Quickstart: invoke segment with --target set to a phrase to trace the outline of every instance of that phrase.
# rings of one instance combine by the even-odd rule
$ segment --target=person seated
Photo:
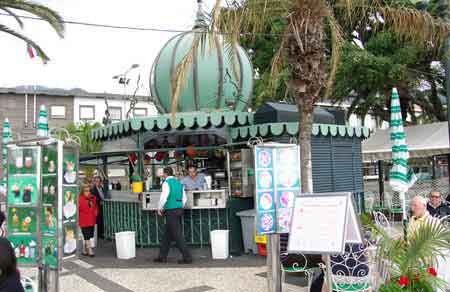
[[[202,190],[204,189],[206,184],[206,180],[204,175],[200,173],[198,173],[196,166],[192,165],[188,167],[188,176],[184,177],[181,182],[183,185],[185,190],[189,191],[198,190]]]
[[[14,252],[10,242],[5,238],[0,238],[0,292],[24,292],[24,290],[20,280],[20,274],[17,269],[17,259]]]
[[[415,196],[411,201],[411,206],[412,216],[408,224],[407,230],[407,234],[408,238],[415,236],[418,229],[424,224],[432,224],[435,222],[439,222],[438,219],[430,215],[430,214],[427,210],[427,200],[420,196]]]
[[[441,218],[450,215],[450,207],[443,202],[441,193],[438,191],[431,191],[429,197],[429,201],[427,204],[427,210],[431,216]]]

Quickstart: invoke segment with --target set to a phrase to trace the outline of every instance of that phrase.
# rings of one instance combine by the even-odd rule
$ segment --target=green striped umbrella
[[[399,192],[402,203],[403,215],[403,219],[406,219],[406,202],[405,194],[410,187],[414,184],[417,179],[412,170],[408,164],[409,154],[408,147],[406,143],[406,136],[404,130],[399,97],[397,89],[393,87],[391,101],[391,118],[390,122],[392,149],[392,161],[393,165],[390,174],[390,184],[393,191]]]
[[[44,105],[41,105],[39,115],[37,127],[38,127],[37,132],[37,136],[42,137],[47,137],[49,133],[48,132],[48,122],[47,113],[46,109]]]
[[[7,165],[7,143],[11,141],[12,137],[10,125],[8,118],[5,118],[4,123],[3,121],[2,138],[2,160],[3,176],[1,184],[2,184],[2,190],[4,193],[6,189],[6,185]]]

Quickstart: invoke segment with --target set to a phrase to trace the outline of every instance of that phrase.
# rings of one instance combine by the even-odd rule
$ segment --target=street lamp
[[[130,81],[130,78],[127,78],[128,73],[132,70],[137,68],[141,65],[137,64],[132,64],[125,72],[117,75],[114,75],[112,78],[119,81],[118,82],[118,83],[123,85],[124,108],[125,110],[126,108],[126,103],[127,87]],[[109,112],[107,102],[105,96],[105,102],[107,106],[106,109],[106,115],[109,119]]]

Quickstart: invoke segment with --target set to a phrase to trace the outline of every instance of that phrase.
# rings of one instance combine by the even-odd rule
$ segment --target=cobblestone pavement
[[[115,252],[111,243],[101,242],[102,248],[97,249],[95,258],[82,258],[65,262],[60,278],[60,292],[70,292],[74,291],[89,292],[212,292],[267,292],[265,257],[246,255],[223,260],[212,260],[208,248],[193,250],[195,262],[191,265],[181,265],[176,264],[178,253],[175,249],[171,251],[171,257],[167,264],[155,264],[151,261],[158,251],[154,249],[137,249],[137,258],[130,260],[119,260],[115,258]],[[297,278],[289,281],[295,289],[294,291],[305,292],[308,290],[296,285],[302,284],[303,279]],[[34,276],[34,270],[26,269],[21,272],[28,276]]]

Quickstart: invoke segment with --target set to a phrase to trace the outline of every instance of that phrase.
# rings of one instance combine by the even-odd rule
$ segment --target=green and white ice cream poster
[[[63,212],[64,220],[75,220],[77,217],[77,201],[78,191],[79,193],[78,187],[64,187],[63,190],[63,199],[64,197]]]
[[[63,180],[65,184],[76,184],[77,182],[77,156],[74,149],[68,148],[64,148],[63,159]]]
[[[35,236],[16,235],[7,236],[9,240],[15,253],[17,260],[18,264],[36,264],[36,259],[38,255],[37,244],[37,240]]]
[[[53,207],[44,207],[42,208],[41,209],[41,233],[47,235],[52,236],[56,235],[57,231],[57,208]]]
[[[66,225],[65,223],[63,227],[64,235],[63,241],[64,243],[63,247],[64,251],[64,256],[69,256],[75,254],[77,246],[77,242],[76,233],[77,227],[76,223],[67,223]]]
[[[19,234],[24,234],[32,235],[36,233],[36,228],[37,224],[36,219],[36,212],[34,208],[24,207],[16,207],[12,208],[9,208],[8,213],[8,223],[7,227],[8,229],[8,233],[12,235]]]
[[[8,175],[23,174],[37,174],[37,163],[38,155],[37,148],[23,147],[15,147],[9,149],[8,160]]]
[[[42,173],[45,174],[56,174],[57,170],[57,164],[58,166],[57,159],[57,150],[56,145],[49,145],[42,148]]]
[[[57,178],[56,176],[43,176],[42,179],[42,191],[41,189],[42,197],[42,203],[46,206],[56,206],[58,194],[57,196],[58,187]]]
[[[58,247],[57,240],[55,237],[51,237],[43,236],[41,242],[41,247],[43,260],[43,264],[55,269],[58,268]]]
[[[13,205],[32,205],[36,204],[37,200],[37,180],[36,176],[12,176],[10,175],[8,179],[8,204]]]

